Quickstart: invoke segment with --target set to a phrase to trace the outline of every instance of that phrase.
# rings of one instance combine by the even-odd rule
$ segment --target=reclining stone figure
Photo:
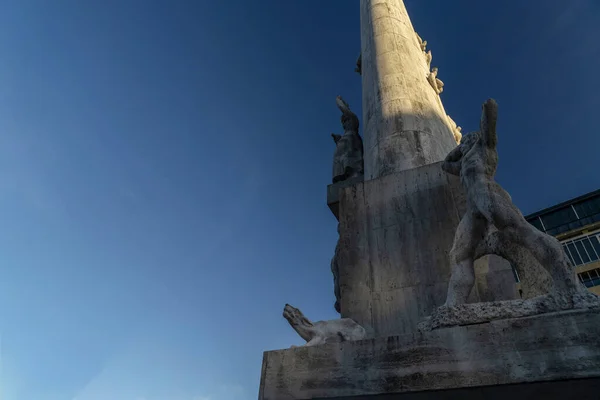
[[[578,293],[585,297],[587,291],[577,278],[575,271],[564,252],[560,243],[553,237],[541,232],[527,222],[508,194],[494,179],[498,162],[496,125],[497,119],[497,103],[490,99],[484,103],[479,132],[473,132],[462,136],[460,144],[445,159],[442,168],[445,172],[459,176],[467,196],[467,210],[456,231],[453,246],[450,253],[452,272],[445,305],[451,307],[465,303],[474,284],[474,260],[487,254],[496,254],[512,262],[516,245],[524,248],[549,272],[553,280],[553,291],[571,302]],[[528,265],[521,265],[522,269]]]
[[[366,338],[365,329],[353,320],[348,318],[333,320],[312,322],[306,318],[300,310],[286,303],[283,313],[284,318],[288,321],[294,330],[307,342],[304,346],[312,346],[326,343],[359,340]]]

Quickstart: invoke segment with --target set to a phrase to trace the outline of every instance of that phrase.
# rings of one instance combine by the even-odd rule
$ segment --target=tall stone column
[[[371,179],[441,161],[456,145],[455,141],[439,96],[427,80],[430,71],[426,58],[402,0],[360,0],[361,49],[362,59],[361,71],[362,79],[363,126],[365,169],[365,180]]]

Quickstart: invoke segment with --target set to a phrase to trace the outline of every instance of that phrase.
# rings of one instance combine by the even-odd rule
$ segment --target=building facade
[[[591,291],[600,295],[600,190],[598,190],[531,214],[525,217],[527,221],[541,231],[556,237],[562,244],[564,250],[575,267],[577,274],[582,283]],[[518,274],[514,273],[518,283]]]

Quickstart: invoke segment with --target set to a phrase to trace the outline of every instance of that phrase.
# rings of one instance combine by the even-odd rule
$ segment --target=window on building
[[[581,240],[578,240],[574,242],[576,248],[584,264],[590,262],[591,260],[585,249]]]
[[[600,285],[600,269],[594,269],[592,270],[583,272],[578,274],[579,278],[583,284],[587,287],[592,287]]]
[[[567,244],[567,247],[573,261],[574,265],[581,265],[584,263],[583,262],[573,242]]]
[[[584,225],[582,225],[581,221],[576,221],[571,223],[562,225],[558,227],[551,229],[547,230],[546,233],[552,236],[556,236],[562,233],[579,228]]]
[[[571,264],[576,265],[575,261],[571,255],[568,249],[566,244],[563,244],[563,249],[567,255],[571,263]]]
[[[592,245],[589,237],[584,237],[581,241],[586,251],[589,256],[591,261],[595,261],[599,259],[600,258],[598,254]]]
[[[597,254],[600,256],[600,244],[599,235],[591,235],[593,236],[589,236],[589,239],[591,244],[594,248]]]
[[[577,265],[581,265],[599,260],[600,260],[600,234],[596,234],[590,235],[563,243],[563,247],[572,264]]]
[[[583,226],[584,226],[592,224],[598,221],[595,221],[593,217],[584,217],[579,221],[582,227]],[[597,215],[600,217],[600,214]]]
[[[543,224],[548,231],[568,224],[577,221],[578,219],[573,208],[569,204],[569,206],[562,208],[545,215],[541,216]]]
[[[541,221],[539,217],[535,217],[528,221],[529,223],[539,230],[543,232],[545,231],[541,223]]]
[[[598,196],[593,198],[587,199],[583,201],[573,205],[579,217],[582,218],[593,216],[600,214],[600,196]]]

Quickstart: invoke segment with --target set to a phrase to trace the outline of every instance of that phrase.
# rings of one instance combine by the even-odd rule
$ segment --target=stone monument
[[[286,304],[283,315],[307,344],[298,348],[265,352],[258,400],[317,399],[420,399],[539,398],[595,398],[600,388],[600,301],[582,287],[557,241],[529,226],[508,195],[493,179],[498,159],[496,149],[496,103],[491,100],[484,104],[479,131],[462,135],[456,123],[446,114],[441,99],[443,83],[437,77],[437,68],[430,70],[431,51],[413,28],[402,0],[360,0],[361,30],[360,70],[363,92],[363,140],[358,133],[358,118],[338,95],[337,104],[342,113],[343,135],[333,135],[336,144],[332,183],[327,189],[327,203],[338,221],[339,238],[331,264],[339,320],[311,322],[297,309]],[[523,278],[524,298],[518,300],[509,260]]]

